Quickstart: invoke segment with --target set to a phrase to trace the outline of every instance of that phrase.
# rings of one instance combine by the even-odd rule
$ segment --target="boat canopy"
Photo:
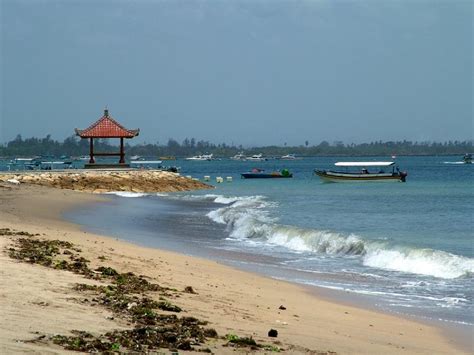
[[[336,165],[334,166],[354,167],[362,167],[379,166],[377,167],[386,166],[390,166],[396,163],[392,162],[338,162],[334,164]]]

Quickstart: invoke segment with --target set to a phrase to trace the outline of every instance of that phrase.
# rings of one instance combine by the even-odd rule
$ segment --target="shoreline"
[[[220,335],[233,330],[243,336],[252,336],[260,341],[269,341],[266,332],[271,328],[278,328],[280,334],[278,338],[284,348],[290,349],[294,352],[304,352],[309,349],[342,353],[397,353],[403,350],[410,353],[449,353],[469,350],[457,348],[460,344],[447,334],[443,337],[441,330],[426,324],[380,312],[342,304],[327,299],[319,293],[314,294],[306,287],[245,272],[212,261],[152,248],[141,247],[126,241],[118,241],[112,237],[100,236],[80,230],[79,226],[61,219],[61,213],[84,203],[97,201],[107,197],[64,190],[22,185],[6,191],[0,198],[1,203],[0,212],[1,228],[12,228],[45,235],[40,238],[67,240],[79,245],[91,260],[103,254],[107,257],[108,263],[119,269],[127,267],[139,273],[156,279],[157,266],[166,265],[166,270],[159,269],[157,281],[168,286],[184,288],[188,284],[197,290],[199,294],[179,298],[176,302],[200,318],[208,319]],[[11,309],[12,325],[18,324],[17,338],[31,336],[21,323],[26,321],[27,308],[41,316],[48,312],[48,308],[29,303],[27,294],[16,294],[25,299],[26,308]],[[2,348],[21,351],[34,346],[29,344],[22,348],[22,343],[12,343],[4,329],[4,336],[0,339]],[[44,273],[39,266],[16,263],[11,261],[11,269],[22,269],[17,276],[31,268]],[[96,309],[78,318],[79,323],[90,324],[90,319],[98,315]],[[56,331],[58,325],[47,321],[43,331]],[[0,300],[11,308],[12,299],[7,295]],[[62,276],[66,286],[75,275]],[[72,305],[65,301],[62,312],[67,313]],[[57,272],[53,272],[51,281],[58,281]],[[71,297],[71,293],[62,286],[63,292]],[[287,309],[283,311],[277,308],[283,304]],[[113,323],[109,326],[119,328],[120,324]],[[2,259],[2,263],[10,260]]]
[[[447,320],[443,320],[419,314],[412,314],[394,311],[385,307],[381,307],[377,297],[343,290],[333,289],[322,286],[315,285],[294,281],[288,278],[280,277],[258,270],[253,270],[242,265],[231,257],[225,252],[224,255],[219,252],[209,254],[198,252],[193,248],[191,252],[185,254],[180,252],[174,247],[170,247],[169,243],[164,242],[166,245],[154,245],[143,240],[138,241],[125,236],[132,231],[124,232],[118,235],[107,228],[103,228],[97,229],[97,223],[91,223],[95,225],[95,228],[84,222],[84,218],[74,218],[74,210],[66,214],[64,218],[72,223],[80,226],[82,230],[93,233],[97,232],[107,235],[112,235],[119,240],[128,243],[141,247],[167,251],[173,253],[178,253],[182,255],[189,255],[190,257],[213,261],[241,271],[284,282],[299,286],[307,292],[317,298],[321,298],[329,302],[347,306],[359,308],[394,316],[424,324],[438,329],[456,341],[463,350],[468,352],[472,349],[471,325]],[[238,252],[245,260],[254,258],[254,254],[247,254],[243,251]],[[122,198],[114,195],[112,198],[117,204]],[[101,209],[103,210],[111,200],[107,200]],[[91,207],[95,206],[95,202],[91,202]]]

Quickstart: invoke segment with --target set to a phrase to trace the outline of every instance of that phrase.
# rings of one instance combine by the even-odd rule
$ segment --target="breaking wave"
[[[456,255],[443,251],[390,245],[386,242],[372,241],[365,240],[361,237],[354,234],[346,235],[330,231],[300,228],[293,226],[278,224],[277,219],[271,216],[270,211],[275,204],[267,200],[262,196],[236,197],[226,197],[219,195],[203,195],[199,198],[227,205],[206,214],[210,219],[217,223],[226,225],[231,238],[237,240],[258,240],[275,245],[283,246],[289,249],[299,252],[321,253],[329,255],[360,258],[362,265],[382,269],[408,273],[425,275],[448,279],[463,277],[472,277],[474,270],[474,259]]]

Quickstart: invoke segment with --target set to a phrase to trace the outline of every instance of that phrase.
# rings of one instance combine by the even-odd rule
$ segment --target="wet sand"
[[[303,287],[240,271],[215,262],[150,248],[141,247],[111,238],[81,231],[78,226],[61,219],[62,213],[83,204],[108,197],[72,191],[24,184],[0,189],[0,227],[41,235],[32,238],[69,241],[80,248],[84,257],[90,261],[91,267],[108,266],[120,271],[145,275],[147,279],[173,289],[181,290],[190,285],[198,294],[183,293],[171,301],[185,310],[184,315],[205,320],[222,336],[230,333],[245,337],[251,336],[260,343],[271,344],[293,353],[323,352],[378,354],[383,353],[436,354],[469,353],[457,345],[454,338],[434,327],[398,317],[334,302]],[[57,345],[25,342],[40,335],[70,334],[70,330],[83,330],[96,334],[129,327],[126,321],[99,307],[92,307],[77,301],[82,296],[72,289],[73,284],[84,281],[81,276],[73,273],[20,262],[9,257],[6,249],[15,242],[16,236],[0,236],[0,274],[2,285],[0,292],[0,317],[4,320],[0,327],[0,352],[7,353],[34,351],[44,353],[57,353],[65,351]],[[223,347],[225,340],[210,340],[208,347],[215,353],[234,353],[234,348]],[[266,335],[271,328],[278,330],[278,338],[270,338]]]

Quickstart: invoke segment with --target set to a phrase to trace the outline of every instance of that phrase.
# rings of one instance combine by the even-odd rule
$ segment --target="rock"
[[[282,305],[280,305],[279,309],[282,310],[286,310],[286,307]]]
[[[278,335],[278,331],[274,329],[270,329],[268,332],[268,337],[277,337]]]

